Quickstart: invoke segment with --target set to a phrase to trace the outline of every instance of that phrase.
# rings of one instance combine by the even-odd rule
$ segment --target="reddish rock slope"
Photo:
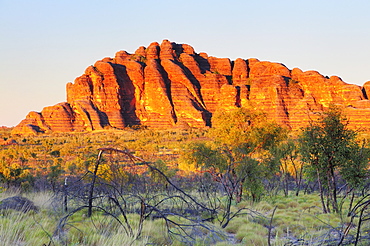
[[[210,126],[212,114],[219,109],[230,109],[248,105],[264,111],[274,120],[295,130],[307,123],[314,113],[321,111],[332,103],[342,105],[352,127],[370,130],[370,102],[367,97],[370,93],[370,81],[362,87],[345,83],[340,78],[335,76],[328,78],[314,71],[304,72],[297,68],[290,70],[282,64],[252,59],[245,60],[239,58],[233,61],[227,58],[216,58],[203,53],[196,53],[190,45],[172,43],[165,39],[161,44],[153,43],[146,48],[140,46],[133,55],[123,51],[117,52],[114,58],[105,58],[86,69],[83,75],[75,79],[74,83],[67,83],[67,102],[44,108],[41,113],[31,112],[12,132],[16,134],[43,132],[62,132],[98,130],[107,127],[121,129],[130,125],[141,125],[158,128],[179,127],[194,127],[198,128]]]

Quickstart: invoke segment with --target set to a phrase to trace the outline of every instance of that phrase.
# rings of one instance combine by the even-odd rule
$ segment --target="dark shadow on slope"
[[[120,99],[119,103],[121,107],[121,112],[122,116],[125,121],[125,125],[140,125],[140,120],[136,114],[136,108],[135,87],[132,81],[127,73],[126,67],[122,65],[118,64],[111,63],[109,64],[113,67],[116,78],[119,85],[119,93]]]

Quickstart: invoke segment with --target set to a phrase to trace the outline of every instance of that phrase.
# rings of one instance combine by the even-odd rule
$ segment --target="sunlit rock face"
[[[30,112],[25,119],[14,128],[13,134],[32,134],[54,132],[90,131],[108,128],[122,129],[128,126],[141,125],[153,128],[192,127],[199,128],[210,127],[212,114],[219,109],[230,110],[240,107],[250,107],[263,111],[274,121],[295,130],[304,126],[320,112],[332,104],[341,106],[349,121],[349,127],[370,130],[370,81],[362,87],[345,83],[339,77],[333,76],[328,78],[315,71],[304,72],[297,68],[290,70],[282,64],[254,59],[237,59],[233,61],[227,58],[219,58],[210,56],[204,52],[198,53],[189,45],[176,43],[165,40],[160,44],[154,41],[147,47],[140,46],[133,54],[123,51],[117,52],[113,58],[105,58],[88,67],[83,74],[72,83],[67,83],[67,101],[53,106],[46,107],[40,112]]]

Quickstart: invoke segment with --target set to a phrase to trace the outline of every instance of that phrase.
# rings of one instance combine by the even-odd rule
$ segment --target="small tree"
[[[189,146],[187,151],[182,158],[189,163],[196,163],[202,170],[212,174],[217,181],[222,185],[227,197],[225,212],[220,222],[223,227],[227,226],[228,222],[233,216],[230,211],[232,201],[236,200],[238,203],[241,199],[243,190],[255,201],[260,199],[263,193],[263,179],[278,172],[278,167],[273,165],[269,162],[265,161],[271,155],[268,149],[277,144],[286,131],[280,126],[273,122],[268,121],[266,115],[253,109],[243,108],[239,108],[231,111],[220,111],[216,112],[212,119],[212,128],[209,135],[213,141],[193,143]]]
[[[289,195],[288,194],[289,188],[289,178],[291,177],[294,179],[296,188],[296,196],[298,196],[300,190],[303,177],[303,169],[304,167],[303,162],[299,161],[298,154],[297,141],[294,139],[288,139],[290,140],[280,142],[279,144],[275,146],[271,149],[272,157],[271,161],[276,162],[280,167],[279,176],[280,176],[285,196]]]
[[[363,182],[363,178],[366,174],[366,167],[369,156],[367,150],[356,142],[356,132],[347,128],[347,121],[340,109],[334,106],[330,106],[327,111],[322,114],[317,122],[313,122],[307,127],[303,131],[299,139],[300,143],[300,153],[304,161],[309,164],[306,170],[309,177],[317,179],[319,187],[322,206],[325,213],[331,211],[330,204],[334,212],[339,212],[337,194],[337,173],[353,187],[359,186]]]

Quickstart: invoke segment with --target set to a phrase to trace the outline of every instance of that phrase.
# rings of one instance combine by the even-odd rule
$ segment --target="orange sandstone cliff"
[[[200,128],[210,126],[212,114],[219,109],[231,109],[249,105],[267,113],[270,118],[293,129],[298,129],[306,124],[314,114],[323,110],[332,103],[342,106],[352,128],[370,129],[370,81],[362,87],[345,83],[339,77],[333,76],[328,78],[315,71],[304,72],[297,68],[290,70],[282,64],[252,59],[245,60],[240,58],[233,61],[227,58],[216,58],[203,53],[196,53],[190,45],[178,44],[165,40],[160,44],[155,42],[146,47],[139,47],[133,55],[123,51],[117,52],[114,58],[104,58],[86,69],[83,75],[75,79],[74,83],[67,83],[67,101],[45,108],[40,112],[30,112],[23,121],[13,129],[13,134],[84,131],[98,130],[107,127],[122,129],[127,126],[140,125],[156,128],[183,127],[191,127]]]

